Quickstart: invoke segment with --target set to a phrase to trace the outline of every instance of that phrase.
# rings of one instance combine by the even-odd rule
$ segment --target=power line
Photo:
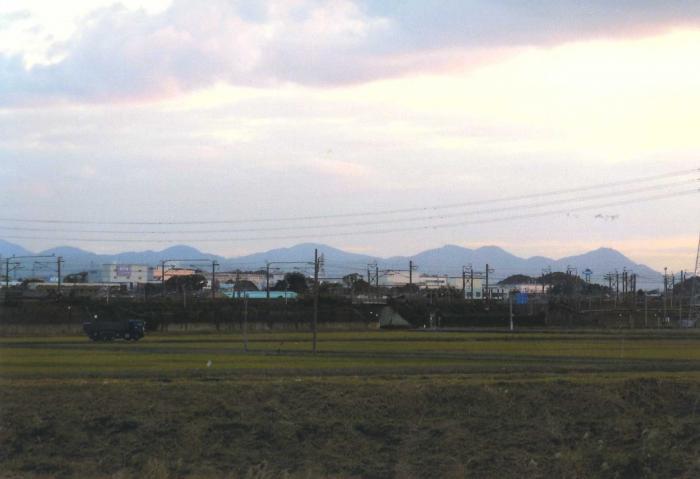
[[[47,219],[36,219],[1,217],[0,221],[18,223],[70,224],[83,225],[127,225],[138,226],[174,225],[239,224],[290,221],[301,221],[373,216],[379,216],[430,211],[520,200],[557,196],[568,194],[622,186],[659,180],[668,178],[685,176],[700,173],[700,168],[694,168],[649,176],[640,177],[633,179],[597,184],[574,188],[569,188],[537,193],[473,201],[408,208],[380,210],[308,216],[295,216],[225,220],[168,221],[99,221],[77,220]]]
[[[543,217],[589,210],[606,207],[619,206],[698,194],[700,189],[694,189],[657,195],[578,207],[552,210],[548,211],[477,220],[404,227],[391,229],[365,230],[295,235],[246,237],[232,238],[200,238],[178,239],[177,241],[231,242],[273,240],[302,239],[311,236],[315,238],[324,237],[333,237],[355,235],[368,235],[439,229],[479,224],[493,223],[538,217]],[[128,243],[172,243],[173,239],[129,239],[107,238],[58,238],[15,235],[3,236],[7,239],[18,239],[64,241],[99,242]]]
[[[305,225],[281,226],[219,230],[169,230],[149,231],[128,229],[128,230],[61,229],[42,227],[10,226],[0,225],[0,230],[13,231],[23,231],[71,233],[110,234],[142,234],[153,235],[176,234],[219,234],[252,233],[267,231],[281,231],[304,230],[323,228],[353,227],[392,224],[472,216],[509,211],[522,211],[551,206],[551,201],[532,203],[532,204],[519,204],[503,207],[489,208],[445,214],[399,218],[392,218],[377,220],[319,224]],[[557,200],[557,204],[588,202],[604,198],[614,197],[672,188],[698,182],[697,178],[667,184],[647,186],[633,189],[603,193],[596,196],[575,197]]]

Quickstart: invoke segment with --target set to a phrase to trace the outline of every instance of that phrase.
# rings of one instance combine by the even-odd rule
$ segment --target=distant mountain
[[[220,256],[201,252],[195,248],[185,245],[176,245],[160,251],[126,252],[113,255],[102,255],[106,262],[129,263],[140,264],[157,265],[163,260],[211,259],[221,262],[225,261],[225,258]]]
[[[268,262],[283,263],[271,266],[286,269],[296,268],[310,271],[315,248],[325,259],[323,273],[325,277],[337,277],[353,272],[365,274],[368,264],[376,262],[380,269],[408,269],[411,259],[417,267],[418,272],[461,276],[463,266],[471,265],[475,271],[484,271],[487,263],[492,270],[494,282],[514,274],[524,274],[535,277],[540,276],[543,269],[549,268],[553,271],[566,271],[567,267],[576,268],[582,277],[585,269],[593,270],[593,280],[601,283],[604,273],[627,270],[639,275],[638,286],[643,287],[650,285],[657,286],[661,280],[661,274],[648,267],[634,262],[616,250],[608,248],[600,248],[583,254],[556,259],[539,256],[524,258],[516,256],[497,246],[485,246],[474,249],[453,245],[427,250],[412,256],[397,256],[384,259],[367,255],[347,252],[324,244],[304,243],[293,246],[232,258],[205,253],[186,245],[176,245],[160,251],[125,252],[111,255],[99,254],[68,246],[52,248],[39,253],[62,256],[65,261],[63,270],[68,273],[94,269],[105,263],[135,263],[155,266],[162,260],[212,259],[218,261],[220,271],[239,269],[247,270],[264,268]],[[0,240],[0,254],[4,256],[33,254],[19,245]]]
[[[660,277],[660,273],[642,264],[635,263],[625,256],[616,250],[609,248],[600,248],[593,251],[579,255],[562,258],[553,263],[552,269],[565,271],[568,264],[577,268],[580,275],[585,268],[590,268],[594,274],[599,275],[617,270],[621,272],[625,269],[632,271],[639,276],[648,279]]]
[[[381,262],[392,268],[408,269],[408,263],[411,259],[421,272],[454,275],[461,275],[463,266],[472,265],[475,271],[485,270],[486,264],[495,270],[521,272],[522,268],[527,268],[527,261],[511,254],[499,247],[493,246],[485,246],[474,250],[454,245],[447,245],[440,248],[428,250],[410,257],[393,257]]]
[[[617,271],[621,273],[625,269],[638,275],[638,286],[657,285],[662,279],[661,274],[646,266],[634,262],[616,250],[608,248],[601,248],[584,254],[557,259],[538,256],[525,259],[516,256],[496,246],[486,246],[474,250],[454,245],[448,245],[443,247],[426,251],[410,257],[393,257],[383,261],[382,265],[390,268],[407,269],[409,260],[413,260],[420,272],[448,274],[457,276],[461,274],[463,266],[471,265],[475,271],[485,271],[486,263],[493,271],[493,279],[501,279],[514,274],[523,274],[536,277],[541,276],[543,268],[555,271],[566,271],[568,267],[577,269],[579,275],[583,276],[583,271],[589,269],[593,272],[592,281],[602,281],[605,273]]]
[[[315,248],[319,250],[319,254],[323,254],[324,260],[324,271],[326,275],[339,275],[366,270],[367,264],[377,261],[376,257],[366,255],[351,253],[323,244],[305,243],[286,248],[281,248],[225,260],[223,264],[233,269],[243,269],[264,267],[267,262],[297,262],[304,263],[313,262]],[[297,267],[306,268],[304,264],[298,264]],[[284,263],[272,266],[285,267]],[[288,268],[296,266],[293,264],[287,264]]]
[[[3,258],[11,256],[22,256],[34,254],[21,246],[13,243],[0,239],[0,254]]]

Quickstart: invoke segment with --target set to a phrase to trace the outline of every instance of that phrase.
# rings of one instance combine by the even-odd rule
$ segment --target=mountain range
[[[254,270],[264,268],[267,262],[279,263],[271,267],[310,269],[309,263],[313,263],[314,248],[324,257],[324,274],[328,277],[335,277],[354,272],[365,274],[369,264],[376,263],[379,269],[407,269],[412,260],[418,272],[461,276],[463,266],[471,265],[475,271],[484,271],[487,263],[493,270],[492,277],[495,281],[517,273],[538,277],[548,267],[553,271],[566,271],[568,267],[576,268],[582,277],[585,269],[593,270],[592,280],[603,282],[603,275],[609,272],[628,270],[638,274],[638,286],[657,286],[662,279],[661,274],[642,264],[638,264],[616,250],[609,248],[601,248],[582,254],[556,259],[539,256],[524,258],[516,256],[497,246],[485,246],[473,249],[452,245],[427,250],[411,256],[397,256],[386,258],[348,252],[323,244],[306,243],[233,258],[204,253],[188,245],[173,246],[160,251],[136,251],[113,254],[99,254],[68,246],[57,247],[38,252],[31,252],[21,246],[0,239],[0,255],[4,258],[11,256],[40,255],[62,256],[64,263],[64,271],[68,273],[94,269],[105,263],[130,263],[156,265],[162,260],[180,260],[203,259],[216,260],[220,265],[219,270]]]

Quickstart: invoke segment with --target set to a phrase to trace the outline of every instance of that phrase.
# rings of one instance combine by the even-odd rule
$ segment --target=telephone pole
[[[548,268],[543,268],[541,271],[542,291],[543,296],[546,292],[545,287],[546,287],[546,283],[545,278],[547,278],[549,274],[550,276],[551,274],[551,266],[546,267]]]
[[[412,260],[410,260],[409,263],[409,286],[412,292],[413,280],[413,271],[417,269],[417,265],[414,264]]]
[[[61,270],[61,266],[64,261],[62,257],[60,256],[58,257],[57,258],[57,275],[58,279],[57,290],[59,296],[61,295],[62,277]]]
[[[474,298],[474,272],[472,267],[470,265],[469,273],[470,271],[470,286],[471,292],[470,290],[471,298],[469,299],[473,300]]]
[[[487,262],[485,272],[485,281],[486,299],[490,299],[491,296],[489,286],[489,273],[493,273],[495,270],[491,268],[489,268],[489,264]]]
[[[462,267],[462,299],[466,299],[466,280],[467,274],[470,274],[470,278],[472,282],[473,283],[473,275],[472,266],[473,265],[469,264]],[[472,285],[472,291],[473,289],[473,284]],[[472,297],[473,295],[473,290],[472,292]]]
[[[248,320],[248,294],[249,293],[245,292],[243,302],[244,300],[243,323],[243,329],[244,351],[248,353],[248,334],[247,330],[248,330],[247,326]]]
[[[164,298],[165,296],[165,260],[161,260],[161,293]]]
[[[318,313],[319,291],[319,264],[318,251],[319,250],[315,249],[314,256],[314,308],[312,328],[312,351],[314,355],[317,351],[317,329]]]
[[[212,277],[211,290],[212,300],[216,299],[215,298],[216,278],[216,267],[218,266],[218,262],[214,261],[212,261]]]
[[[664,287],[663,308],[663,318],[664,322],[666,321],[667,313],[667,304],[668,286],[668,282],[667,267],[664,267]]]
[[[700,236],[699,234],[696,256],[695,268],[694,275],[692,278],[691,295],[689,305],[689,310],[688,317],[689,321],[693,321],[693,315],[700,316],[700,302],[697,301],[696,296],[698,289],[696,285],[699,279],[698,275],[700,271]],[[696,320],[698,319],[696,316]]]
[[[379,272],[378,265],[375,265],[375,285],[377,294],[377,298],[379,298],[380,295],[379,290]]]

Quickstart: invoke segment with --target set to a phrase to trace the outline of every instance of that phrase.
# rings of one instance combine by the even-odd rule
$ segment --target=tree
[[[283,281],[278,282],[278,286],[281,282],[283,289],[301,294],[308,290],[308,285],[306,277],[302,273],[296,272],[286,273]]]
[[[364,279],[361,278],[359,279],[353,283],[352,289],[354,294],[368,294],[370,287],[369,283],[364,280]]]
[[[247,280],[240,280],[234,282],[234,290],[237,291],[258,291],[258,289],[256,285],[252,282]]]
[[[352,288],[356,282],[363,279],[361,274],[356,273],[352,273],[347,275],[342,278],[343,284],[346,288]]]
[[[79,273],[74,273],[66,275],[63,279],[64,283],[87,283],[88,273],[89,272],[77,272]]]
[[[165,283],[166,290],[171,291],[177,291],[184,289],[191,291],[197,291],[203,289],[207,282],[206,278],[200,274],[193,274],[189,275],[178,275],[170,277]]]

